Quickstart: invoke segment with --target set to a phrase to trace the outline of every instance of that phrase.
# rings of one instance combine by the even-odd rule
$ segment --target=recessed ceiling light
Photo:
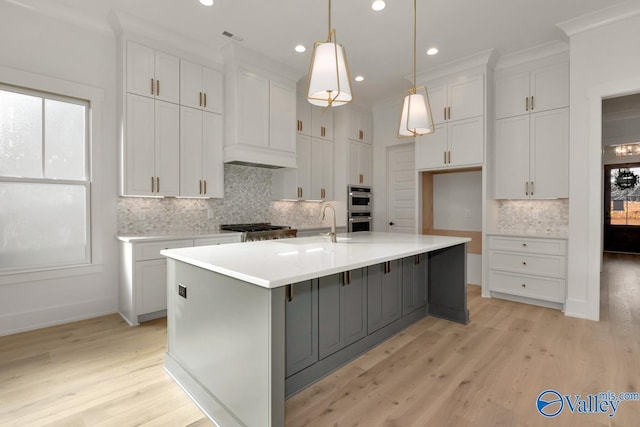
[[[207,6],[212,6],[214,4],[214,0],[199,0],[202,5]]]
[[[360,82],[364,81],[364,77],[360,75],[359,75],[354,78],[354,79],[356,82]]]
[[[379,11],[383,10],[386,6],[385,2],[382,0],[376,0],[372,2],[371,8],[375,11]]]
[[[301,53],[305,52],[306,51],[306,47],[302,45],[298,45],[294,48],[296,52]]]
[[[431,48],[427,50],[427,55],[431,55],[430,56],[434,55],[438,53],[438,49],[434,47]]]

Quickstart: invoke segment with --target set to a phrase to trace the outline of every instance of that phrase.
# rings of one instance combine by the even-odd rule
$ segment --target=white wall
[[[635,15],[620,21],[575,33],[570,38],[570,207],[568,265],[568,290],[566,310],[567,315],[598,320],[599,314],[602,205],[601,101],[603,97],[617,96],[640,91],[640,16]],[[600,19],[606,20],[607,16],[600,15]]]
[[[21,283],[8,283],[5,276],[0,287],[0,335],[86,318],[117,311],[116,200],[117,169],[116,165],[115,82],[115,40],[108,32],[90,29],[85,23],[82,27],[54,19],[8,2],[0,2],[0,65],[36,74],[98,88],[104,92],[104,101],[102,107],[102,130],[99,140],[92,142],[100,145],[101,156],[93,166],[94,180],[93,188],[99,197],[92,208],[100,210],[101,219],[100,224],[96,224],[101,245],[93,250],[102,259],[100,264],[92,274],[34,281],[32,277]]]
[[[482,231],[482,171],[433,174],[433,229],[472,231]]]

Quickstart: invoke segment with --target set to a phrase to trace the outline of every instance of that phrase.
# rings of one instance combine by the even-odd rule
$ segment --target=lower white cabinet
[[[558,308],[563,308],[565,302],[566,288],[566,239],[558,238],[545,238],[496,235],[489,235],[488,239],[489,253],[489,263],[488,280],[492,296],[503,297],[519,301]]]
[[[122,317],[131,325],[137,325],[141,322],[160,317],[166,316],[167,300],[167,281],[166,258],[160,254],[160,250],[185,247],[200,246],[241,242],[241,233],[230,233],[226,235],[190,239],[143,241],[138,242],[133,239],[122,239],[119,243],[119,311]]]

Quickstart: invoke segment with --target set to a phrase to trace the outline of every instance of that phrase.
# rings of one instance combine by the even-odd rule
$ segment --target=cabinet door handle
[[[448,163],[451,164],[451,152],[449,149],[448,154]]]
[[[414,258],[414,263],[415,265],[419,265],[420,263],[420,255],[415,255]]]
[[[451,120],[451,108],[449,105],[447,108],[448,118],[448,120]]]
[[[527,244],[526,243],[522,243],[523,248],[524,247],[527,247]]]
[[[303,129],[303,122],[304,121],[300,120],[300,130],[302,133]]]
[[[364,131],[362,130],[360,130],[360,140],[363,140],[364,138]]]
[[[152,175],[151,180],[151,192],[154,193],[155,191],[154,181],[154,177]]]
[[[529,111],[529,97],[526,97],[525,104],[525,111]]]
[[[348,271],[348,283],[351,284],[352,280],[352,271],[350,271],[352,270]]]
[[[292,302],[294,294],[293,287],[294,286],[290,284],[288,285],[287,286],[287,300],[290,302]]]
[[[151,85],[151,94],[154,95],[154,79],[152,78],[150,79]]]
[[[204,108],[208,107],[207,106],[207,95],[206,93],[203,94],[204,96],[203,95],[204,99]]]
[[[525,195],[527,195],[528,197],[529,193],[529,182],[526,182],[525,185]]]
[[[532,94],[531,99],[531,109],[533,112],[534,108],[534,97]]]
[[[156,191],[159,192],[160,192],[160,181],[159,177],[156,177]]]
[[[199,180],[199,194],[202,194],[202,180]]]
[[[160,94],[160,81],[158,80],[156,80],[156,95],[159,96]]]
[[[526,288],[526,284],[523,283],[521,286],[524,288]]]
[[[447,162],[447,153],[445,150],[443,153],[444,158],[443,159],[443,163],[446,164]]]
[[[527,262],[526,261],[522,261],[522,265],[526,266],[527,264]]]
[[[203,96],[202,92],[199,92],[199,106],[202,106],[202,94]]]
[[[534,183],[532,180],[530,183],[530,195],[533,196],[534,194]]]
[[[204,182],[204,194],[207,194],[207,182],[206,180],[202,181]]]
[[[447,106],[443,107],[443,116],[444,118],[442,119],[446,121],[447,117],[447,107],[445,107]]]

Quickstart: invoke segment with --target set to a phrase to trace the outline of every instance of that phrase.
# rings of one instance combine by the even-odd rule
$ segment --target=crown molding
[[[562,41],[554,41],[505,55],[500,57],[495,66],[496,71],[507,68],[556,55],[566,54],[568,61],[569,44]]]
[[[423,82],[468,70],[475,67],[483,67],[494,68],[497,58],[497,53],[495,49],[491,48],[462,58],[445,63],[439,66],[430,68],[417,74],[416,79],[417,82]],[[412,75],[404,76],[407,80],[412,81],[413,77]]]
[[[76,27],[98,33],[104,36],[114,37],[109,27],[104,20],[91,17],[71,8],[52,2],[46,2],[35,0],[1,0],[11,6],[16,7],[70,24]]]
[[[297,82],[300,80],[300,73],[286,65],[280,62],[268,57],[261,53],[241,45],[238,42],[230,41],[222,47],[222,54],[225,66],[229,65],[234,66],[238,64],[243,64],[255,67],[268,73],[270,78],[276,80],[288,79],[290,83],[297,86]]]
[[[640,6],[637,1],[632,0],[583,15],[557,24],[558,27],[566,33],[569,37],[604,26],[612,24],[640,14]]]
[[[113,33],[119,38],[131,39],[143,42],[151,47],[174,54],[181,57],[190,56],[202,64],[217,65],[222,63],[222,54],[219,50],[199,40],[189,37],[135,16],[126,13],[116,9],[111,9],[107,17],[107,21]]]

